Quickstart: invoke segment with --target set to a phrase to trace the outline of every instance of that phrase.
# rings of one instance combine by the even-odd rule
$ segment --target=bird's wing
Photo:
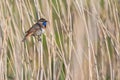
[[[35,24],[27,31],[25,32],[28,33],[32,33],[33,31],[33,33],[40,29],[40,25],[36,24]]]
[[[36,23],[36,24],[33,25],[29,30],[25,32],[26,34],[24,37],[23,41],[22,39],[23,43],[26,39],[26,37],[27,37],[32,34],[33,34],[42,27],[40,26],[42,25],[40,25]]]

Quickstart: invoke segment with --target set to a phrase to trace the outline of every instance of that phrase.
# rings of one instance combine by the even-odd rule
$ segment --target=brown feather
[[[24,42],[28,36],[32,35],[33,34],[38,30],[39,30],[41,26],[36,23],[36,24],[33,25],[29,30],[25,32],[27,34],[23,37],[25,38],[22,40]]]
[[[22,41],[23,43],[25,41],[28,36],[36,34],[38,30],[42,29],[40,28],[46,28],[44,27],[43,27],[42,22],[46,21],[46,22],[48,21],[43,18],[41,18],[41,19],[37,21],[37,23],[32,26],[29,30],[24,33],[26,33]]]

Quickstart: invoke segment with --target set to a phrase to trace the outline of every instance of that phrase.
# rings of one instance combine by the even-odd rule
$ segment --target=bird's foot
[[[41,41],[41,38],[38,38],[38,41]]]

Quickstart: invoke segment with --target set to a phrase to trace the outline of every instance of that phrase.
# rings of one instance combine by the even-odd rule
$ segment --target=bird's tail
[[[23,43],[26,39],[26,38],[25,36],[22,41]]]
[[[27,36],[29,35],[27,34],[26,34],[23,39],[22,42],[24,42],[25,41]]]
[[[23,43],[26,39],[26,38],[32,33],[27,33],[24,37],[22,41]]]

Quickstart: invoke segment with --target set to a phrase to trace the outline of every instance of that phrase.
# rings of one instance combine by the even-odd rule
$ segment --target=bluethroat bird
[[[22,39],[23,43],[25,41],[27,37],[32,35],[33,36],[38,36],[38,41],[40,41],[42,39],[40,38],[41,34],[45,33],[44,32],[48,21],[46,19],[42,18],[41,19],[37,21],[38,22],[34,24],[29,30],[24,33],[26,33],[23,40]]]

